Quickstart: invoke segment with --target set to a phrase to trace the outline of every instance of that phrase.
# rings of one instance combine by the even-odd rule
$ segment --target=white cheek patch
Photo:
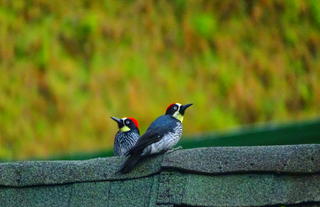
[[[129,127],[125,125],[125,120],[128,118],[126,117],[125,117],[121,119],[123,122],[124,126],[121,128],[120,129],[121,132],[125,132],[130,131],[130,128]]]
[[[178,105],[178,109],[173,115],[173,117],[177,119],[182,123],[183,121],[183,116],[184,115],[180,114],[179,110],[180,112],[181,104],[177,103],[175,104]]]

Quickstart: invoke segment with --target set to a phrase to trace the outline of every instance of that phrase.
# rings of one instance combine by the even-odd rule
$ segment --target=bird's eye
[[[129,125],[130,123],[129,119],[128,121],[127,119],[125,122],[126,125]]]
[[[178,107],[175,105],[173,108],[173,110],[177,110]]]

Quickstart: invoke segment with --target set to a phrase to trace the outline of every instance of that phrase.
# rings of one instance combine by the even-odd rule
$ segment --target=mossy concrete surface
[[[149,158],[130,173],[123,175],[116,173],[124,158],[119,157],[101,158],[82,161],[33,161],[4,163],[0,163],[0,206],[8,207],[17,206],[44,206],[48,207],[61,206],[72,207],[81,206],[118,207],[153,207],[196,206],[226,206],[230,207],[241,206],[320,206],[320,145],[308,145],[245,147],[233,147],[199,148],[187,150],[180,150]]]
[[[320,145],[281,145],[277,146],[267,146],[245,147],[231,147],[199,148],[177,151],[166,156],[165,157],[162,166],[164,167],[197,172],[217,174],[239,172],[250,172],[254,171],[265,172],[292,173],[311,173],[320,172]]]

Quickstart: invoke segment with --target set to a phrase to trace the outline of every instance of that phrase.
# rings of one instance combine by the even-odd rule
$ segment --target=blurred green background
[[[166,106],[172,102],[195,103],[186,114],[184,125],[184,134],[189,135],[213,131],[223,131],[242,125],[269,122],[277,123],[314,118],[320,113],[320,5],[318,0],[247,0],[203,1],[197,0],[125,1],[79,0],[75,1],[45,0],[1,0],[0,8],[0,159],[22,159],[74,152],[88,152],[112,147],[117,125],[109,118],[111,115],[119,117],[130,116],[138,118],[143,132],[154,118],[165,112]]]

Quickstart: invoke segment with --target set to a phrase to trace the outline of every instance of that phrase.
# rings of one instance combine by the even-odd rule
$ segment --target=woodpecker
[[[122,173],[126,173],[130,171],[141,159],[153,154],[163,153],[173,148],[177,144],[180,139],[182,135],[182,124],[185,110],[193,104],[182,105],[178,103],[173,103],[175,104],[171,104],[167,107],[165,115],[160,116],[154,121],[153,121],[144,134],[140,137],[135,145],[129,150],[127,154],[127,158],[120,168],[118,172]]]
[[[136,143],[140,135],[138,121],[135,119],[131,117],[126,118],[128,117],[122,118],[121,119],[114,117],[110,118],[117,122],[119,130],[118,131],[115,136],[114,145],[114,155],[119,156],[125,155]]]

